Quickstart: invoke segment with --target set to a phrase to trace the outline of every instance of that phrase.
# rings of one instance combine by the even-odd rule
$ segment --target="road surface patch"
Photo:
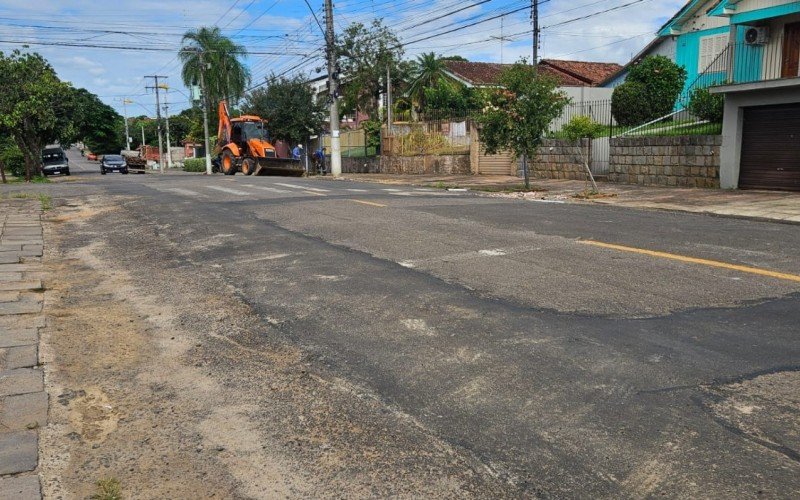
[[[297,189],[310,191],[323,192],[329,192],[329,190],[325,189],[309,187],[291,184],[285,183],[275,183],[275,185]]]
[[[290,191],[271,187],[254,185],[252,184],[243,184],[243,187],[245,187],[262,190],[277,193],[290,193]]]
[[[351,199],[348,201],[350,201],[361,204],[378,207],[386,207],[387,205],[372,202],[360,200]]]
[[[243,196],[247,196],[251,194],[251,193],[234,189],[227,188],[218,186],[205,186],[209,189],[212,189],[223,192],[236,195]]]
[[[779,272],[755,267],[733,264],[720,261],[698,258],[676,254],[614,244],[607,243],[591,240],[583,240],[581,243],[598,247],[646,255],[654,257],[674,260],[682,262],[691,263],[732,270],[796,282],[800,282],[800,275]]]

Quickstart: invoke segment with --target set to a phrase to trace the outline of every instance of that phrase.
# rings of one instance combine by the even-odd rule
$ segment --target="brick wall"
[[[581,160],[578,148],[575,142],[555,139],[544,139],[538,150],[536,161],[532,165],[531,174],[533,178],[583,180],[587,178],[586,170]],[[591,140],[585,139],[582,144],[587,160],[591,158]]]
[[[470,154],[457,154],[455,155],[432,155],[410,156],[380,156],[380,172],[388,174],[439,174],[468,175],[471,173],[470,168]]]
[[[646,185],[719,188],[719,176],[721,136],[699,136],[613,138],[610,142],[610,162],[608,181],[613,182]]]

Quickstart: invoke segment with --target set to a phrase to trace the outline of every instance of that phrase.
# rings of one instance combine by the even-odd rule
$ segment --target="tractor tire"
[[[222,155],[221,168],[224,175],[235,175],[237,170],[235,157],[229,150],[225,150]]]
[[[254,173],[257,166],[255,160],[251,158],[247,158],[243,160],[241,171],[242,170],[243,175],[251,175]]]

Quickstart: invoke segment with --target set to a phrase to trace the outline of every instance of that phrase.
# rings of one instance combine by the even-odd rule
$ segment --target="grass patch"
[[[426,185],[429,187],[432,187],[438,189],[456,189],[460,188],[460,186],[453,184],[447,184],[443,181],[439,181],[435,183]]]
[[[52,207],[52,200],[51,196],[48,195],[43,193],[38,194],[38,198],[40,201],[43,212],[44,211],[50,210]]]
[[[121,486],[120,482],[115,478],[105,478],[97,481],[96,485],[97,487],[97,492],[90,497],[93,500],[122,500]]]
[[[32,176],[30,183],[50,183],[51,181],[45,176],[40,175],[38,176]],[[24,183],[26,182],[24,177],[9,177],[8,180],[9,183]]]
[[[51,196],[43,193],[35,194],[23,192],[15,192],[9,194],[9,198],[14,199],[37,199],[40,201],[42,210],[46,211],[52,209],[52,200]]]
[[[517,185],[495,186],[479,186],[471,187],[470,190],[478,191],[496,193],[508,193],[531,192],[539,192],[548,191],[545,188],[533,185],[528,189],[522,184],[515,184]]]

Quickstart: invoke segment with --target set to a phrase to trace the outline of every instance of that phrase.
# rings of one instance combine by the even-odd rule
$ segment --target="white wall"
[[[605,87],[561,87],[558,89],[563,91],[572,99],[572,103],[574,104],[591,101],[606,100],[610,99],[613,92],[613,88]]]

